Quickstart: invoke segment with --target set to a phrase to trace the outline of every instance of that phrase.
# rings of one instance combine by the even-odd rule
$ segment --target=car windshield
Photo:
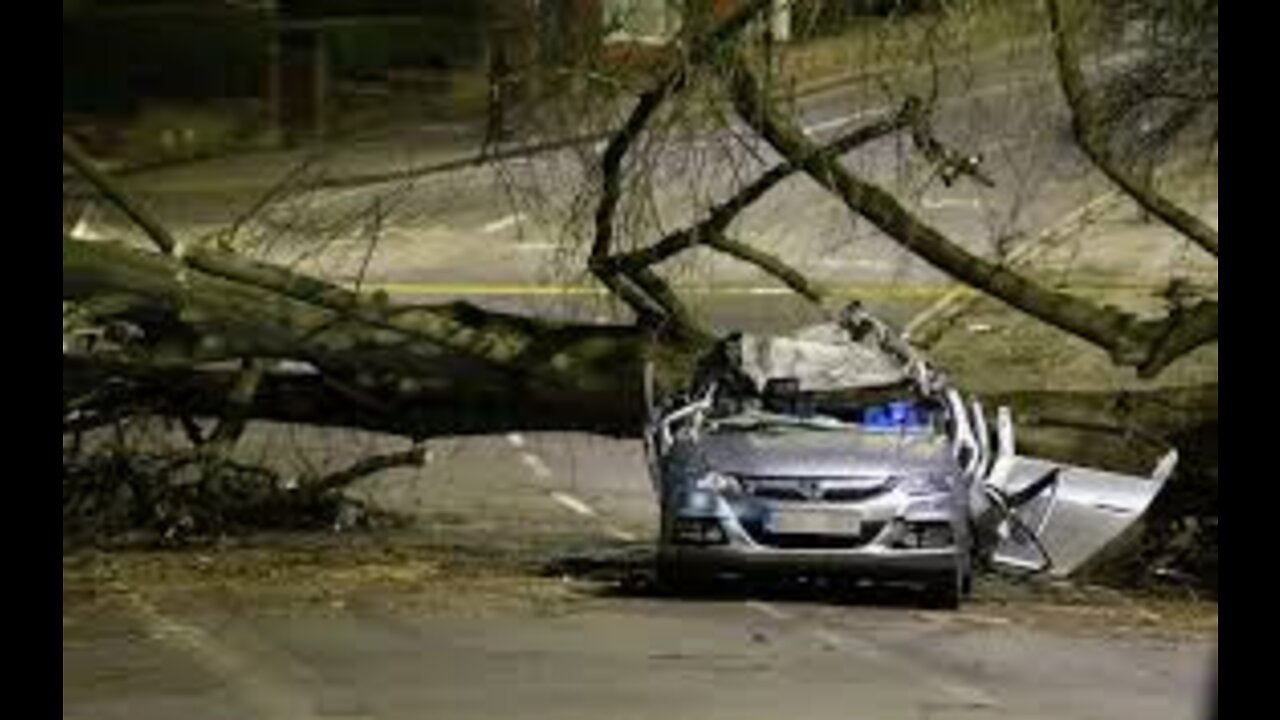
[[[818,398],[808,397],[796,401],[792,411],[755,407],[755,402],[727,403],[721,407],[722,414],[711,419],[711,429],[731,431],[774,429],[784,431],[788,429],[838,431],[843,430],[905,432],[934,432],[940,427],[941,419],[940,410],[934,403],[916,398],[898,398],[861,404],[823,402]]]

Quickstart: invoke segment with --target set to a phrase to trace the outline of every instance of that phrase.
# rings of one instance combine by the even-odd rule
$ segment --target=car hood
[[[710,434],[702,439],[702,454],[711,468],[731,475],[769,477],[842,477],[913,474],[951,470],[954,466],[946,438],[935,434],[906,434],[869,432],[849,430],[815,430],[755,431],[729,430]]]

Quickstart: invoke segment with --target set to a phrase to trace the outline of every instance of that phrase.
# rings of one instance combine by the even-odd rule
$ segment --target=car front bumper
[[[706,574],[721,572],[743,572],[840,574],[878,579],[914,581],[966,568],[970,543],[967,528],[960,518],[964,505],[936,506],[924,514],[913,511],[919,500],[891,493],[871,501],[844,508],[862,518],[868,530],[864,535],[840,547],[809,545],[801,538],[770,536],[762,532],[762,519],[779,506],[753,500],[731,502],[717,493],[695,492],[703,497],[682,497],[670,514],[670,522],[694,520],[719,527],[714,540],[706,542],[678,542],[670,524],[665,528],[658,548],[659,562],[666,567]],[[950,528],[948,541],[906,548],[901,541],[903,531],[913,523]]]
[[[659,561],[667,566],[713,574],[718,572],[823,573],[845,574],[871,578],[913,580],[953,571],[962,560],[960,551],[956,548],[928,549],[885,549],[827,550],[785,549],[764,547],[665,545],[659,549]]]

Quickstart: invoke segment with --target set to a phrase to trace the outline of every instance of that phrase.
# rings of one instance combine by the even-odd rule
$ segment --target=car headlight
[[[903,513],[906,518],[929,515],[949,515],[953,508],[953,497],[948,494],[935,494],[908,503]]]
[[[731,476],[717,472],[711,471],[696,480],[694,484],[695,489],[712,491],[724,494],[731,494],[741,492],[741,486],[737,479]]]
[[[933,495],[947,493],[951,490],[951,479],[944,475],[921,475],[902,478],[896,486],[908,495],[918,496],[925,495]]]

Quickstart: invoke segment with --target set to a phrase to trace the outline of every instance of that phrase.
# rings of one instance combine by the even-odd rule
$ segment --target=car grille
[[[876,538],[887,524],[883,521],[863,522],[859,536],[846,536],[811,534],[775,534],[766,531],[760,521],[754,522],[743,522],[743,527],[754,542],[769,547],[787,549],[855,549],[866,545]]]
[[[740,477],[739,480],[746,494],[756,498],[776,501],[813,502],[857,502],[870,499],[889,491],[893,484],[890,479],[848,478],[792,478]]]

